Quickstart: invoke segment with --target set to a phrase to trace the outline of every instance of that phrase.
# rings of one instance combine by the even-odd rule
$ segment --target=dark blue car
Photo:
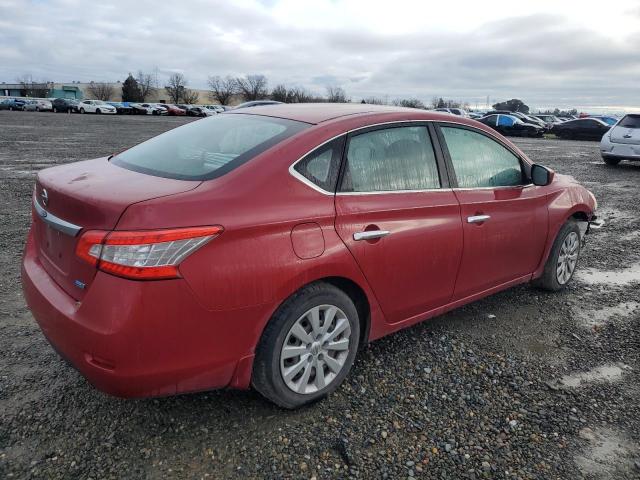
[[[0,101],[0,110],[21,110],[26,102],[25,100],[21,99],[12,98],[8,98]]]

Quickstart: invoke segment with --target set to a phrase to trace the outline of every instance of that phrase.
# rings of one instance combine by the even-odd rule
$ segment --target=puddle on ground
[[[577,316],[581,321],[581,325],[588,327],[600,326],[604,324],[612,318],[620,318],[624,319],[636,313],[639,313],[640,303],[633,301],[620,303],[614,306],[595,310],[576,309],[575,312]]]
[[[632,368],[623,364],[613,364],[611,365],[603,365],[595,368],[587,372],[583,372],[571,375],[567,375],[562,377],[560,384],[566,387],[572,388],[576,388],[588,383],[609,382],[619,381],[626,369]]]
[[[634,282],[640,282],[640,264],[634,264],[627,268],[622,270],[615,270],[605,271],[594,269],[589,269],[577,270],[576,275],[577,279],[587,284],[601,284],[617,286],[627,285]]]
[[[605,479],[618,479],[620,474],[626,475],[635,469],[632,459],[638,448],[621,433],[610,429],[598,429],[594,431],[588,428],[583,428],[579,433],[579,437],[590,442],[584,451],[575,456],[575,462],[582,473],[589,476],[594,475],[598,478]]]

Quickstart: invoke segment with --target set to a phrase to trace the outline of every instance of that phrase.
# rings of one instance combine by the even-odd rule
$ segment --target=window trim
[[[317,145],[302,155],[289,166],[288,171],[293,177],[320,193],[331,196],[342,195],[368,195],[400,193],[415,193],[440,191],[463,190],[518,188],[531,187],[533,183],[515,187],[511,186],[505,187],[483,187],[471,188],[457,187],[457,181],[452,167],[448,158],[448,151],[445,152],[446,146],[439,126],[454,126],[460,128],[464,128],[483,135],[497,142],[521,160],[526,172],[530,171],[532,163],[492,133],[467,124],[454,121],[430,120],[420,119],[418,120],[401,120],[376,123],[359,127],[339,133]],[[406,124],[410,125],[421,124],[426,124],[429,129],[441,179],[441,188],[435,189],[400,191],[352,192],[330,192],[320,188],[301,175],[294,169],[295,165],[317,149],[338,138],[375,127],[379,127],[398,124]],[[341,162],[341,171],[344,160],[347,142],[345,140]],[[440,172],[445,172],[444,179]],[[337,185],[341,180],[341,172]]]
[[[450,173],[451,183],[451,188],[455,191],[487,190],[506,189],[521,189],[534,186],[530,178],[531,177],[530,170],[532,164],[512,148],[493,135],[480,129],[474,128],[467,125],[454,122],[434,122],[443,153],[446,163],[447,169]],[[520,163],[523,175],[527,178],[523,179],[530,182],[521,185],[503,186],[473,187],[459,187],[455,171],[441,127],[447,127],[464,129],[484,136],[497,143],[506,149],[516,157]]]

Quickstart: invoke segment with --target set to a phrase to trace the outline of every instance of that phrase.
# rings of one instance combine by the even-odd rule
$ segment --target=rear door
[[[439,127],[443,149],[451,174],[453,189],[460,204],[464,236],[464,248],[453,300],[465,298],[532,273],[541,259],[547,234],[547,210],[545,188],[530,184],[525,163],[513,151],[484,132],[468,127],[441,123]]]
[[[449,185],[439,147],[434,149],[434,130],[425,123],[402,123],[361,130],[348,136],[340,183],[336,197],[336,230],[355,258],[373,290],[388,322],[395,323],[420,314],[449,302],[453,292],[462,249],[462,229],[459,204]]]

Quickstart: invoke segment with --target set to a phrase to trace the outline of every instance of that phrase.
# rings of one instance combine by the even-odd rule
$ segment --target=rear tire
[[[561,228],[557,235],[550,252],[541,277],[533,281],[534,285],[539,288],[550,291],[558,291],[566,287],[573,277],[578,263],[581,246],[580,230],[577,222],[573,219],[569,219]]]
[[[95,113],[97,114],[101,114],[102,113],[100,109],[98,108]]]
[[[267,325],[256,349],[252,378],[252,386],[265,397],[281,407],[291,409],[319,400],[336,390],[350,371],[358,350],[360,334],[360,324],[357,310],[351,298],[343,291],[328,283],[320,282],[306,286],[292,295],[277,309]]]
[[[608,156],[602,156],[603,160],[607,165],[612,166],[616,166],[622,161],[620,160],[622,159]]]
[[[84,108],[80,108],[80,112],[81,114],[85,114],[85,112]]]

